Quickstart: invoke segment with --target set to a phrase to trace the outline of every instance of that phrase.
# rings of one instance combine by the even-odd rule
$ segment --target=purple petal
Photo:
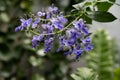
[[[39,17],[45,16],[45,13],[41,12],[37,12],[37,16],[41,16]]]
[[[66,23],[69,21],[61,15],[57,18],[61,21],[61,22],[65,24]]]
[[[53,13],[57,13],[58,9],[57,7],[51,6],[52,7],[48,7],[48,11]]]
[[[73,24],[77,30],[79,30],[84,27],[84,24],[83,19],[79,19],[79,21],[73,22]]]
[[[82,27],[82,32],[87,35],[88,33],[89,35],[88,29],[84,27],[83,29]]]
[[[87,44],[86,46],[85,44],[85,48],[87,51],[91,51],[93,48],[93,44]]]
[[[74,54],[76,55],[76,59],[78,59],[83,52],[85,50],[81,48],[79,49],[74,49]]]
[[[32,28],[36,28],[37,26],[37,24],[33,23],[32,26]]]
[[[15,32],[21,31],[23,29],[21,28],[23,27],[19,26],[15,28]]]
[[[51,13],[47,12],[46,17],[46,19],[49,19],[51,17]]]
[[[40,18],[36,18],[34,22],[36,24],[38,24],[40,22]]]

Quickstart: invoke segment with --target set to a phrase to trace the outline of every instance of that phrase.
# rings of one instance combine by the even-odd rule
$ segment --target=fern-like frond
[[[113,75],[112,71],[113,73],[113,68],[115,64],[114,64],[116,52],[116,49],[113,41],[112,38],[110,38],[105,30],[98,30],[98,32],[97,30],[93,36],[93,39],[92,39],[94,46],[94,48],[92,52],[87,55],[87,61],[88,67],[94,70],[99,75],[98,79],[101,80],[111,80],[113,79]]]
[[[77,73],[71,74],[71,77],[75,80],[99,80],[97,78],[98,76],[92,71],[94,70],[84,67],[80,68],[78,68],[76,72]]]

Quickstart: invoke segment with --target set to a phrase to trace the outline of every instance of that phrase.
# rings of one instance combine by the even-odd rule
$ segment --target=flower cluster
[[[76,59],[78,59],[81,54],[85,51],[89,51],[92,50],[93,46],[91,43],[90,37],[86,35],[89,35],[88,29],[85,24],[84,25],[83,19],[79,19],[78,21],[73,22],[71,28],[69,28],[67,29],[65,34],[64,35],[60,37],[60,39],[59,44],[60,42],[60,48],[59,46],[58,51],[66,49],[67,46],[67,50],[64,54],[66,55],[74,53],[76,55]]]
[[[83,19],[76,18],[74,21],[70,22],[69,23],[68,19],[63,16],[62,12],[59,11],[58,8],[53,5],[47,8],[49,9],[46,12],[40,11],[36,14],[30,18],[28,19],[23,19],[25,18],[20,19],[21,23],[21,25],[15,28],[15,30],[16,32],[25,30],[34,33],[32,40],[31,39],[32,45],[32,49],[40,45],[38,44],[44,42],[44,52],[46,53],[50,51],[53,48],[54,38],[55,40],[54,35],[57,35],[59,37],[58,41],[59,45],[58,49],[55,51],[59,52],[62,51],[66,52],[63,54],[68,55],[74,53],[76,57],[77,60],[81,54],[85,51],[89,51],[92,50],[93,46],[91,43],[88,30],[88,26],[87,28],[83,20]]]

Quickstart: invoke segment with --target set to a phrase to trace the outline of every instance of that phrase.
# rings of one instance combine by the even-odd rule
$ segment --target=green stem
[[[69,14],[63,17],[67,17],[65,18],[70,17],[74,15],[75,17],[75,15],[79,15],[79,13],[75,14],[71,14],[73,15]],[[50,19],[39,18],[41,19],[39,20],[46,21],[50,21]]]
[[[57,32],[57,34],[60,33],[65,30],[71,25],[72,25],[72,23],[78,19],[80,19],[78,18],[82,15],[79,16],[74,20],[67,25],[66,27],[61,30]]]
[[[79,16],[74,20],[67,25],[66,27],[61,30],[57,32],[50,33],[46,34],[40,34],[36,32],[35,32],[32,30],[29,31],[32,32],[34,34],[39,36],[40,35],[54,35],[62,32],[67,29],[71,24],[72,26],[72,23],[78,19],[80,19],[78,18],[82,15]]]
[[[34,34],[39,36],[40,34],[36,32],[35,32],[32,30],[29,31]]]
[[[81,14],[79,13],[75,13],[77,14],[71,14],[73,15],[69,14],[63,17],[69,17]]]

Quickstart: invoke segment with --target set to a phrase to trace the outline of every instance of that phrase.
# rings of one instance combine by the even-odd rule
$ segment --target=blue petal
[[[37,12],[37,16],[41,16],[39,17],[45,16],[45,13],[41,12]]]
[[[85,45],[85,49],[88,51],[91,51],[93,48],[93,44],[87,44],[89,45]]]
[[[81,54],[83,53],[84,49],[80,48],[81,49],[74,49],[74,54],[76,55],[76,59],[78,59]]]
[[[64,15],[61,15],[57,18],[61,21],[60,22],[64,23],[64,24],[68,22],[68,20],[67,19],[62,16]]]
[[[40,22],[40,18],[36,18],[34,22],[34,24],[38,24]]]
[[[49,19],[51,17],[51,13],[47,12],[46,17],[46,19]]]
[[[88,33],[89,35],[88,29],[86,28],[82,28],[82,32],[87,35]]]
[[[23,27],[19,26],[15,28],[15,32],[21,31],[23,29],[21,28]]]
[[[37,24],[33,23],[32,26],[32,28],[36,28],[37,26]]]

